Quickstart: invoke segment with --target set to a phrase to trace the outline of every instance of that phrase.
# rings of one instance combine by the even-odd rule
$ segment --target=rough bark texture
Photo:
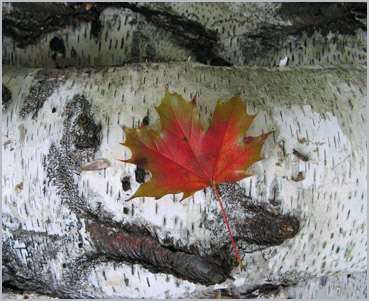
[[[3,288],[20,290],[31,296],[35,292],[64,298],[149,298],[204,297],[355,298],[366,298],[367,198],[366,175],[366,4],[355,3],[87,3],[3,3],[3,64],[2,107],[3,166],[2,175],[3,201]],[[130,152],[119,144],[125,139],[121,127],[160,126],[154,106],[159,104],[166,86],[189,100],[197,92],[202,122],[207,125],[218,97],[225,100],[241,91],[250,113],[260,112],[247,134],[256,136],[274,129],[263,149],[263,159],[249,170],[255,175],[235,184],[225,183],[218,186],[236,243],[247,271],[239,270],[218,203],[211,189],[205,189],[179,204],[179,196],[169,195],[156,202],[148,198],[124,202],[150,175],[143,169],[117,161],[129,157]],[[244,65],[269,68],[238,67]]]

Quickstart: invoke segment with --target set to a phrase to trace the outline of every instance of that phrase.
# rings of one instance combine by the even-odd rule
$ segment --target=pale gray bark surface
[[[35,292],[59,297],[92,298],[212,298],[216,297],[313,298],[366,298],[367,229],[366,142],[366,5],[343,3],[114,3],[85,4],[43,3],[13,4],[3,4],[3,54],[2,121],[3,159],[2,163],[3,253],[3,287],[23,290],[27,296]],[[148,198],[124,202],[150,176],[134,166],[117,161],[129,157],[130,152],[119,144],[125,139],[122,127],[138,127],[143,123],[158,130],[159,122],[154,107],[159,104],[166,86],[189,100],[197,91],[201,120],[207,125],[218,96],[224,101],[241,91],[249,113],[259,113],[248,133],[255,136],[274,129],[263,149],[264,160],[249,169],[255,175],[238,183],[220,185],[219,189],[246,271],[239,271],[219,206],[211,189],[205,189],[179,204],[179,196],[167,196],[156,202]]]

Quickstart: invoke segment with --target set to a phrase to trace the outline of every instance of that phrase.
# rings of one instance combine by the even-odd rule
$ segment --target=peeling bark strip
[[[108,258],[113,258],[134,263],[138,263],[153,272],[160,272],[169,273],[181,278],[198,283],[209,285],[219,283],[225,281],[230,270],[225,268],[198,255],[191,254],[167,248],[160,245],[158,241],[152,237],[148,236],[129,235],[123,232],[114,232],[110,230],[104,225],[96,223],[89,223],[87,226],[98,253],[104,255]]]

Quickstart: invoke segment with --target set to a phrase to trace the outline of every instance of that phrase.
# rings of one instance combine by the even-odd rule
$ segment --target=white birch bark
[[[3,71],[3,83],[12,94],[3,111],[2,120],[3,154],[2,160],[3,210],[3,279],[14,281],[18,286],[61,297],[128,298],[173,298],[211,296],[218,289],[233,296],[244,296],[260,284],[287,285],[312,278],[337,274],[364,272],[367,264],[366,237],[367,192],[366,179],[366,67],[270,69],[211,67],[190,63],[141,64],[118,68],[49,70],[5,67]],[[159,129],[158,117],[154,109],[163,97],[165,86],[189,100],[197,91],[201,120],[207,125],[218,96],[224,101],[242,90],[242,98],[248,105],[248,113],[259,113],[248,132],[252,137],[274,129],[264,146],[262,154],[265,159],[253,165],[250,170],[255,175],[233,185],[223,187],[223,202],[244,263],[247,271],[231,268],[230,275],[235,279],[208,286],[185,279],[174,272],[155,272],[138,260],[132,263],[99,245],[99,237],[92,235],[94,227],[105,227],[113,239],[121,227],[143,229],[161,245],[195,254],[199,259],[222,255],[224,261],[232,262],[234,255],[218,204],[210,187],[179,203],[180,195],[168,195],[157,201],[147,198],[124,202],[141,185],[135,181],[135,166],[118,161],[130,157],[130,151],[118,144],[124,140],[123,127],[138,127],[144,119],[153,128]],[[299,230],[294,237],[274,246],[257,245],[242,237],[242,224],[251,217],[235,194],[246,194],[244,201],[263,208],[279,217],[289,215],[299,220]],[[107,159],[110,166],[104,170],[80,171],[80,165],[98,159]],[[130,189],[123,189],[123,179],[130,183]],[[178,269],[174,261],[173,268]]]

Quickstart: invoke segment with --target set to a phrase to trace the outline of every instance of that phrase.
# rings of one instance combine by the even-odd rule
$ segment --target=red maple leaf
[[[131,163],[150,171],[153,177],[147,182],[141,185],[134,195],[127,200],[144,196],[158,199],[167,194],[175,194],[183,192],[182,200],[190,196],[196,192],[209,186],[213,188],[220,204],[234,249],[241,267],[243,265],[233,240],[231,231],[215,184],[226,182],[235,182],[247,177],[246,170],[254,163],[262,159],[260,155],[263,144],[270,132],[257,137],[245,137],[246,132],[256,115],[248,115],[246,111],[246,104],[240,100],[241,93],[223,103],[218,99],[209,128],[205,133],[200,121],[196,103],[196,94],[191,102],[187,102],[179,95],[175,93],[169,93],[167,89],[160,105],[156,109],[160,117],[161,131],[155,131],[145,126],[138,129],[125,129],[126,138],[125,142],[121,144],[131,149],[132,155],[131,159],[121,161]]]

